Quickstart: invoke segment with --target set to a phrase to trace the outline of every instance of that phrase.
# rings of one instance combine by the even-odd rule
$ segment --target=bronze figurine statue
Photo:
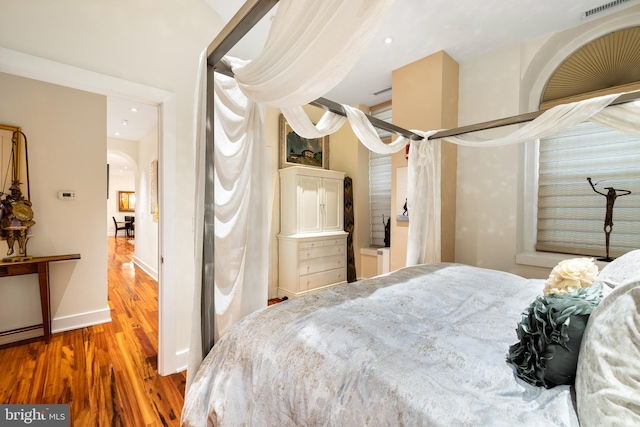
[[[631,191],[627,190],[621,190],[610,187],[605,187],[607,194],[597,190],[594,186],[599,183],[593,184],[590,177],[587,177],[587,180],[595,192],[606,197],[606,211],[604,223],[604,229],[606,240],[606,258],[599,258],[598,260],[610,262],[614,259],[609,256],[610,235],[613,225],[613,211],[614,203],[617,197],[631,194]]]

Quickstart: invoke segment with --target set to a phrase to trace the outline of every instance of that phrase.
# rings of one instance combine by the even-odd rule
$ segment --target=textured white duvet
[[[183,426],[473,426],[579,426],[568,386],[546,389],[531,386],[516,378],[510,365],[504,362],[509,346],[517,341],[515,329],[523,310],[542,292],[544,280],[529,280],[507,273],[456,264],[432,264],[402,269],[389,275],[333,288],[306,297],[277,304],[246,317],[221,339],[204,361],[186,397],[182,417]]]

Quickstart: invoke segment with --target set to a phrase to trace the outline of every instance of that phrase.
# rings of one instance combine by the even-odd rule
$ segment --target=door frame
[[[158,157],[159,193],[158,197],[159,209],[162,214],[159,218],[158,257],[158,371],[160,375],[171,375],[184,367],[178,366],[176,334],[176,265],[174,256],[163,256],[166,248],[174,248],[176,243],[175,229],[170,225],[176,223],[175,212],[171,207],[176,206],[175,172],[175,162],[171,162],[176,149],[176,95],[171,92],[34,56],[0,47],[0,72],[102,95],[126,98],[158,106]]]

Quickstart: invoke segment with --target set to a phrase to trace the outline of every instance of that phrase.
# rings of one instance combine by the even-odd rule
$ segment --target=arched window
[[[634,249],[640,248],[640,135],[622,133],[592,123],[586,122],[553,137],[540,140],[539,151],[537,240],[536,250],[594,256],[606,255],[607,200],[608,186],[619,191],[613,206],[612,226],[609,230],[609,255],[615,257]],[[614,32],[593,41],[579,49],[556,70],[549,80],[542,97],[541,109],[564,103],[609,93],[626,92],[640,89],[640,26]],[[587,178],[591,178],[595,188],[590,185]]]

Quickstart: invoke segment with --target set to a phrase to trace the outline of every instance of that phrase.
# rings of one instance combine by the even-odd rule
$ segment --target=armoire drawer
[[[333,270],[302,276],[300,278],[300,286],[301,290],[309,290],[320,287],[346,281],[346,271],[345,267],[340,269]]]
[[[305,260],[300,262],[299,269],[299,274],[304,275],[316,273],[334,269],[342,268],[346,266],[346,258],[343,254],[334,256],[319,258]]]
[[[324,246],[302,249],[299,250],[299,259],[304,260],[316,258],[325,257],[336,255],[344,255],[346,251],[346,243],[343,241],[341,245]]]
[[[343,245],[346,240],[343,238],[339,238],[337,239],[330,239],[318,240],[303,242],[299,243],[299,248],[302,249],[316,248],[317,247],[328,246]]]

